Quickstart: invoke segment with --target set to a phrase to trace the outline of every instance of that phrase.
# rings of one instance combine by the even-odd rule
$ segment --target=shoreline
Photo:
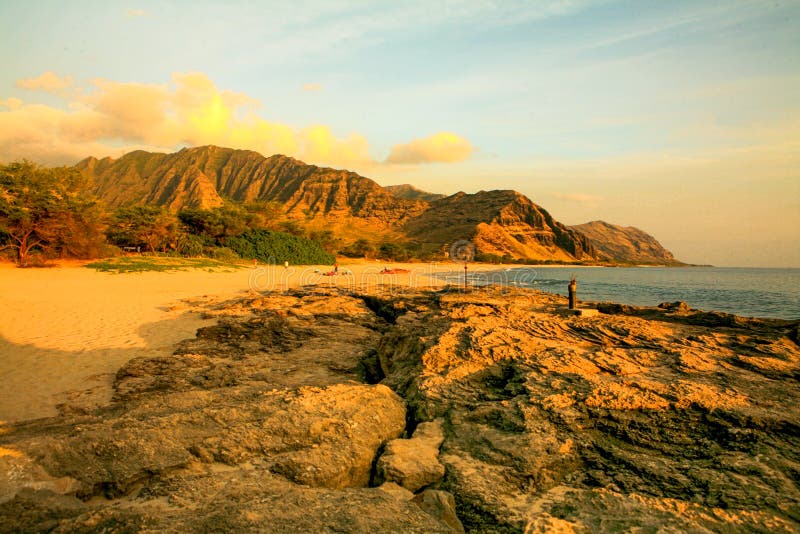
[[[18,421],[57,415],[59,404],[91,409],[110,403],[114,376],[118,369],[133,357],[169,356],[178,342],[194,336],[197,329],[214,323],[215,319],[205,319],[186,302],[198,299],[231,299],[257,291],[294,289],[306,284],[368,291],[376,286],[417,287],[439,287],[447,284],[427,275],[450,270],[450,265],[402,264],[412,272],[405,274],[380,275],[384,263],[345,263],[340,268],[353,271],[353,276],[322,277],[329,266],[284,267],[280,266],[240,268],[230,272],[211,272],[195,269],[165,272],[107,273],[84,267],[88,262],[67,261],[55,267],[21,269],[10,263],[0,263],[0,308],[5,311],[0,327],[0,380],[4,386],[0,392],[0,422]]]
[[[618,509],[637,526],[724,531],[733,526],[755,531],[796,530],[798,518],[790,512],[800,499],[796,484],[778,474],[793,466],[800,391],[786,386],[796,379],[800,357],[796,327],[676,307],[649,309],[613,305],[592,316],[568,311],[566,299],[549,293],[494,286],[462,292],[453,287],[433,292],[402,285],[377,285],[369,296],[335,284],[320,284],[297,291],[245,292],[231,297],[192,297],[160,313],[197,314],[221,320],[178,343],[167,356],[153,350],[128,361],[115,373],[113,409],[92,410],[70,403],[57,418],[0,425],[0,466],[9,475],[0,495],[9,500],[2,520],[26,530],[42,530],[56,503],[61,530],[104,527],[145,523],[152,530],[260,530],[265,523],[296,531],[301,516],[304,530],[319,531],[358,506],[374,525],[364,531],[400,530],[414,516],[415,531],[440,532],[414,505],[435,496],[448,496],[448,518],[474,532],[505,527],[545,532],[567,510],[569,524],[588,528]],[[151,292],[159,280],[170,280],[172,294],[188,279],[243,279],[246,273],[187,273],[121,277],[90,272],[93,284],[115,281],[117,291],[140,279]],[[172,505],[168,515],[153,494],[166,497]],[[299,504],[293,512],[275,504],[275,499]],[[516,483],[530,478],[551,481],[548,485]],[[717,498],[730,503],[720,515]]]
[[[7,311],[0,327],[0,378],[5,386],[0,393],[0,421],[14,421],[56,415],[61,404],[89,409],[110,403],[113,379],[117,370],[133,357],[169,355],[178,341],[193,337],[197,329],[215,323],[191,308],[190,301],[237,298],[249,293],[271,290],[285,291],[303,286],[336,287],[364,293],[404,288],[418,289],[460,285],[457,280],[446,280],[445,275],[459,276],[462,265],[453,263],[412,263],[362,261],[341,263],[340,269],[353,275],[323,276],[330,266],[251,266],[225,272],[194,269],[167,272],[105,273],[84,267],[88,262],[64,262],[55,268],[19,269],[8,263],[0,263],[0,308]],[[472,283],[483,275],[493,284],[492,275],[520,269],[552,268],[565,266],[529,266],[469,263]],[[392,266],[408,269],[409,273],[381,274],[381,269]],[[582,304],[595,305],[597,300],[581,299]]]

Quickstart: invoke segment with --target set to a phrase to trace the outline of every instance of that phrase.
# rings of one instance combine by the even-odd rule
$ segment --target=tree
[[[193,208],[186,208],[179,211],[177,215],[183,227],[188,233],[192,234],[216,239],[221,237],[225,234],[225,230],[223,222],[217,210],[213,210]]]
[[[178,237],[176,251],[183,256],[197,257],[202,255],[206,247],[205,237],[197,235],[183,233]]]
[[[85,259],[101,257],[108,255],[113,252],[105,236],[106,224],[106,211],[103,205],[94,201],[84,201],[80,203],[74,203],[71,212],[71,216],[64,219],[58,237],[54,242],[56,249],[62,257],[68,257]]]
[[[152,252],[176,247],[179,235],[175,217],[163,208],[154,206],[131,206],[117,209],[114,214],[107,232],[108,237],[113,243],[123,247],[142,247]]]
[[[183,209],[178,212],[178,217],[185,230],[192,234],[213,238],[220,242],[226,238],[240,235],[249,230],[262,229],[270,229],[277,226],[277,217],[281,208],[280,204],[269,202],[240,205],[232,203],[210,209],[188,208]]]
[[[342,243],[342,239],[335,235],[335,233],[331,230],[320,230],[310,231],[308,235],[309,239],[319,242],[326,251],[335,254],[340,248]]]
[[[69,168],[44,168],[25,160],[6,165],[0,165],[0,237],[5,238],[0,244],[0,249],[9,248],[15,251],[19,266],[29,266],[32,252],[38,251],[48,254],[59,251],[68,255],[79,250],[84,256],[103,243],[100,210],[94,198],[87,192],[86,179],[78,170]]]
[[[357,257],[371,258],[375,256],[377,250],[374,244],[365,239],[361,238],[341,250],[341,254],[346,255],[344,256],[359,258]]]
[[[385,242],[380,245],[378,252],[379,258],[394,261],[407,261],[410,257],[408,250],[402,245],[392,242]]]

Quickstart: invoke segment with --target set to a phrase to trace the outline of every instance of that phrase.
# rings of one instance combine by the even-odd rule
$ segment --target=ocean
[[[567,296],[567,285],[571,276],[577,277],[577,292],[579,300],[596,301],[609,301],[640,306],[654,306],[663,302],[686,301],[690,307],[710,311],[721,311],[743,316],[800,320],[800,269],[689,267],[678,268],[656,267],[628,267],[624,268],[604,267],[524,267],[492,272],[481,272],[477,266],[467,275],[473,285],[498,284],[532,288]],[[446,278],[454,283],[463,283],[463,272],[447,273]]]

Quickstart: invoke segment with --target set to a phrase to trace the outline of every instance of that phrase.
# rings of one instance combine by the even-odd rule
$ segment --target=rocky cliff
[[[480,253],[515,259],[546,261],[602,261],[656,264],[678,264],[674,257],[649,235],[635,228],[624,228],[599,221],[571,227],[559,223],[545,210],[516,191],[484,191],[474,194],[459,193],[448,197],[424,192],[407,184],[383,188],[373,181],[350,171],[312,166],[282,155],[266,157],[251,151],[205,146],[167,154],[134,151],[117,159],[86,158],[76,166],[91,179],[97,196],[112,207],[129,204],[156,204],[177,210],[183,207],[215,207],[227,200],[241,202],[272,201],[282,205],[286,216],[310,228],[333,230],[345,244],[364,238],[375,240],[415,241],[427,252],[446,250],[457,240],[472,240]]]
[[[380,228],[390,227],[424,210],[425,203],[396,197],[371,180],[352,172],[308,165],[289,157],[278,155],[266,157],[252,151],[206,146],[181,150],[172,154],[149,153],[142,151],[131,152],[116,160],[87,158],[76,166],[92,179],[96,195],[111,206],[130,204],[155,204],[177,209],[188,206],[206,208],[221,205],[224,198],[240,202],[273,201],[283,204],[288,217],[308,221],[318,219],[345,222],[355,219]]]
[[[63,404],[61,416],[1,426],[0,439],[0,532],[533,532],[797,532],[800,528],[799,444],[800,428],[800,355],[796,322],[759,320],[689,309],[685,304],[646,308],[601,304],[602,315],[587,317],[570,314],[563,297],[531,291],[488,287],[465,293],[445,288],[432,292],[386,285],[369,294],[334,288],[250,295],[227,301],[194,301],[191,307],[219,320],[179,345],[171,357],[133,358],[116,373],[114,404],[91,412]]]
[[[385,186],[384,188],[396,196],[410,200],[422,200],[427,202],[431,202],[445,197],[446,195],[428,192],[419,189],[409,184],[402,184],[398,185],[393,185]]]
[[[480,253],[538,260],[572,261],[593,259],[594,249],[589,240],[583,235],[554,220],[549,213],[518,192],[509,190],[497,190],[466,194],[462,192],[431,203],[427,210],[407,222],[403,229],[409,236],[431,244],[450,243],[460,240],[472,240]]]
[[[569,261],[593,259],[593,247],[585,237],[556,221],[543,209],[515,191],[491,191],[469,195],[461,193],[446,198],[421,191],[407,185],[383,188],[373,181],[352,172],[308,165],[283,155],[264,157],[255,152],[210,146],[204,146],[167,154],[138,151],[127,154],[116,160],[87,158],[76,166],[93,181],[95,194],[112,207],[128,204],[156,204],[171,208],[220,206],[226,198],[238,202],[273,201],[283,205],[286,217],[312,228],[333,230],[346,243],[362,237],[380,240],[415,240],[429,251],[447,249],[456,240],[473,240],[480,253],[536,260]]]
[[[601,221],[593,221],[588,223],[569,227],[589,238],[597,251],[597,258],[606,261],[625,263],[667,265],[682,265],[682,263],[675,259],[672,253],[664,248],[654,237],[635,227],[624,227]]]

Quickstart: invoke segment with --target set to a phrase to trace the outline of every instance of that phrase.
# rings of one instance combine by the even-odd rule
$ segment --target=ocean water
[[[575,276],[578,282],[577,291],[579,300],[610,301],[641,306],[654,306],[664,302],[685,301],[693,308],[733,313],[741,316],[789,319],[800,319],[800,269],[688,267],[683,268],[639,267],[624,268],[602,267],[525,267],[493,272],[472,272],[467,276],[474,285],[495,284],[524,287],[565,295],[570,277]],[[454,283],[463,283],[463,272],[448,273],[446,278]]]

